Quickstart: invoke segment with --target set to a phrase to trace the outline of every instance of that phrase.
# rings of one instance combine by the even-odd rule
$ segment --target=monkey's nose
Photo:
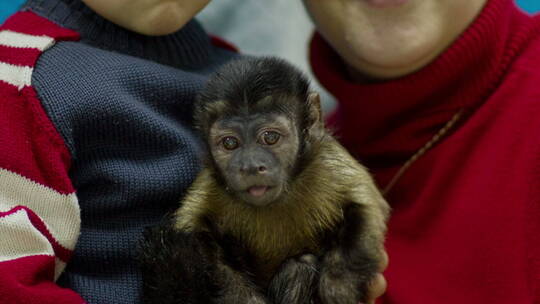
[[[267,167],[263,165],[254,165],[250,166],[244,166],[240,167],[240,171],[242,174],[253,175],[266,174],[268,171]]]

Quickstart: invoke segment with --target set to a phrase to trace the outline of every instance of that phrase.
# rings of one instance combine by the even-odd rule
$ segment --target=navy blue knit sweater
[[[177,33],[160,37],[148,37],[125,30],[98,16],[78,0],[29,0],[23,8],[80,34],[81,40],[58,42],[39,57],[31,77],[32,84],[48,117],[62,138],[71,156],[71,166],[68,173],[75,189],[81,213],[81,231],[72,257],[57,283],[62,286],[75,290],[89,303],[139,303],[141,276],[134,258],[136,246],[144,227],[158,223],[166,213],[178,207],[179,201],[199,170],[198,145],[191,128],[192,104],[194,97],[209,73],[236,55],[229,51],[215,47],[203,29],[193,20]]]

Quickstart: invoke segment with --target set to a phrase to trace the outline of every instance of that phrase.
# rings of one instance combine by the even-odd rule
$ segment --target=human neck
[[[398,34],[387,37],[382,37],[376,43],[380,44],[379,51],[375,49],[366,49],[364,54],[357,52],[358,56],[352,57],[343,56],[351,79],[362,81],[369,80],[385,80],[399,78],[413,73],[428,65],[437,58],[456,41],[478,16],[486,4],[488,0],[471,0],[469,4],[455,8],[448,7],[445,14],[438,16],[439,22],[423,23],[425,35],[417,36],[407,40]],[[411,35],[406,31],[395,31],[404,35]],[[418,28],[419,33],[423,32]],[[395,41],[402,41],[401,44]]]
[[[314,73],[321,82],[330,85],[330,91],[340,102],[339,113],[328,123],[336,129],[344,144],[348,148],[368,167],[379,172],[384,169],[392,170],[402,165],[431,139],[435,133],[448,123],[458,112],[463,111],[468,115],[489,99],[510,67],[514,59],[536,33],[533,19],[520,12],[515,6],[512,0],[490,0],[478,18],[438,57],[420,70],[398,78],[381,81],[365,77],[361,80],[351,79],[340,56],[318,34],[313,41],[311,59]],[[388,183],[386,177],[378,180],[383,186]]]

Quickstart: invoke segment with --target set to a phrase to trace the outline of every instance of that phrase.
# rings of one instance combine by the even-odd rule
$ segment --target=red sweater
[[[389,284],[387,294],[378,302],[404,304],[457,304],[477,303],[504,304],[540,303],[540,16],[531,17],[518,10],[511,0],[491,0],[471,26],[436,60],[418,72],[395,80],[373,83],[355,83],[348,78],[343,65],[336,53],[316,34],[311,45],[312,67],[319,80],[339,101],[339,109],[330,119],[345,146],[370,168],[381,188],[385,188],[401,167],[459,112],[461,116],[449,131],[409,167],[386,196],[393,209],[386,245],[390,258],[390,264],[385,274]]]

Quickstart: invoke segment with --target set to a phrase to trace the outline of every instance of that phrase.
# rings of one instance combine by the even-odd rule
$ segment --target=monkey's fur
[[[146,233],[141,256],[143,271],[145,303],[332,303],[355,304],[366,299],[367,285],[377,272],[382,256],[384,236],[389,209],[367,172],[325,129],[321,115],[318,94],[310,93],[308,83],[302,74],[282,60],[265,58],[261,59],[242,59],[228,64],[212,77],[195,104],[195,123],[208,147],[208,155],[205,165],[170,221]],[[251,119],[254,125],[277,125],[278,134],[265,132],[262,144],[259,139],[250,144],[231,137],[212,137],[228,127],[250,137]],[[274,143],[276,137],[283,141]]]

